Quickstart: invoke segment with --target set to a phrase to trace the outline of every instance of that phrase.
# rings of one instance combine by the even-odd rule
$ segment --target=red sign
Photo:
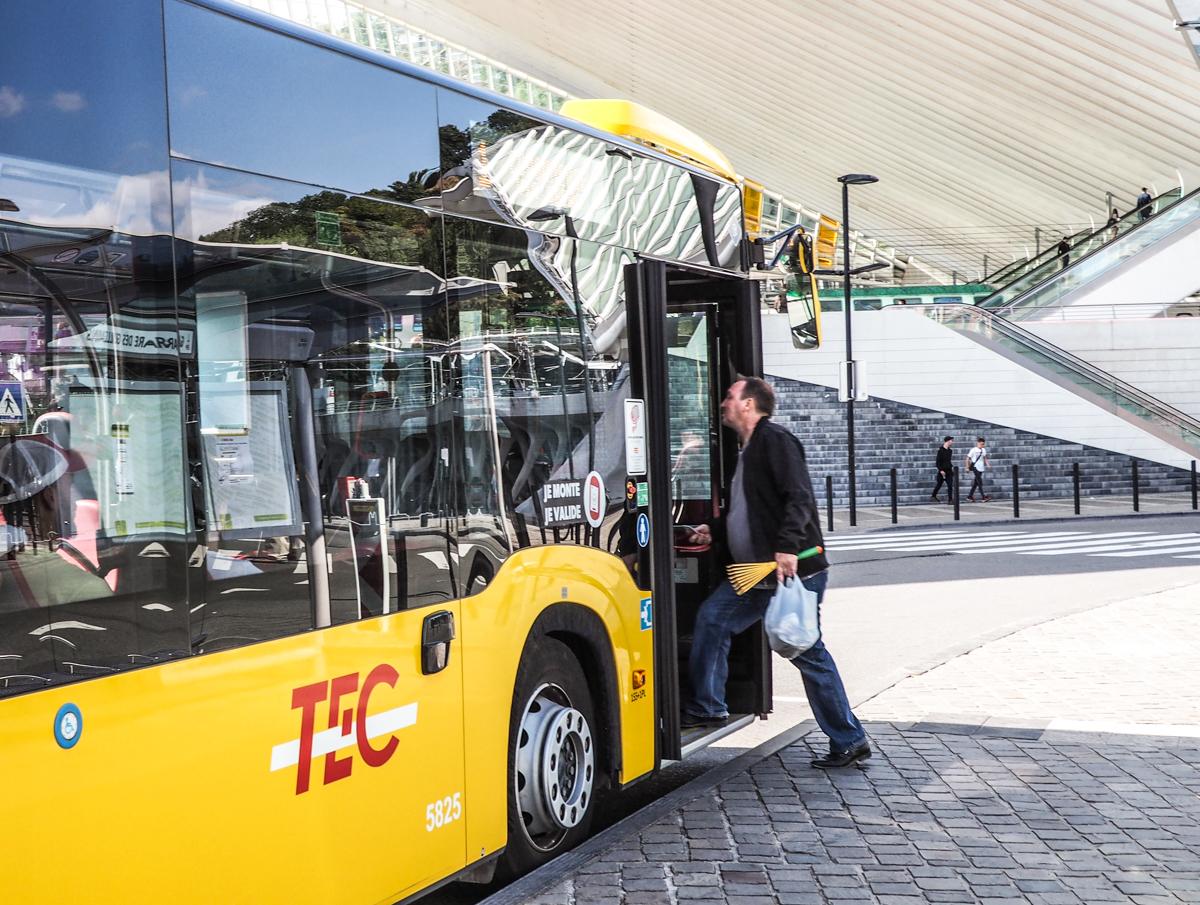
[[[588,475],[585,481],[584,492],[585,516],[589,525],[595,528],[600,527],[606,514],[607,504],[603,479],[598,472],[592,471]]]

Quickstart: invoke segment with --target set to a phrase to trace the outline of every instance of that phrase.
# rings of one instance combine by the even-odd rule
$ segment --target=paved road
[[[1166,546],[1142,557],[1095,556],[1105,537],[1117,534],[1150,542],[1172,535],[1193,534],[1200,553],[1200,519],[1191,514],[1081,521],[1073,518],[1024,526],[925,527],[830,535],[831,581],[822,617],[825,640],[839,663],[851,701],[857,706],[910,676],[919,674],[982,644],[1055,617],[1195,582],[1200,575],[1200,559],[1177,559],[1180,548]],[[604,815],[605,826],[720,763],[811,717],[797,669],[777,658],[774,671],[776,711],[769,720],[756,723],[636,787]],[[434,894],[433,905],[469,905],[490,891],[462,885]],[[1058,555],[1017,555],[1016,549],[1030,552],[1044,547],[1061,551]],[[961,530],[972,542],[932,532]],[[980,538],[977,533],[1005,530],[1005,537]],[[1092,542],[1069,545],[1068,539]],[[1099,552],[1122,552],[1123,546]]]
[[[817,730],[676,801],[593,848],[588,862],[527,884],[527,905],[636,905],[663,902],[679,905],[838,905],[848,902],[907,905],[942,903],[1057,905],[1196,903],[1200,901],[1200,709],[1194,693],[1193,653],[1200,639],[1197,582],[1033,625],[900,683],[860,708],[876,750],[864,770],[814,771],[807,762],[826,742]]]

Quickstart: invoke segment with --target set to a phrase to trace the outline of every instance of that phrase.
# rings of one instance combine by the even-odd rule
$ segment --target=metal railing
[[[1200,458],[1200,421],[1167,404],[1150,394],[1081,359],[990,311],[967,305],[939,305],[914,307],[896,307],[889,310],[917,312],[982,343],[1002,349],[1010,359],[1016,360],[1060,386],[1134,423],[1145,431],[1196,458]]]

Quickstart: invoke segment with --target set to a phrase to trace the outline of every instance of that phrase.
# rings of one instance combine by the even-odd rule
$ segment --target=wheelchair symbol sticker
[[[640,603],[640,618],[641,630],[645,631],[651,629],[653,625],[653,619],[652,598],[647,597],[642,599]]]
[[[54,732],[57,743],[64,749],[69,749],[77,743],[82,731],[82,717],[80,709],[72,703],[68,703],[61,706],[55,716]]]

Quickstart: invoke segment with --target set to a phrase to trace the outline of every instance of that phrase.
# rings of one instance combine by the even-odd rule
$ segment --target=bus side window
[[[448,600],[454,596],[449,530],[454,502],[449,490],[449,368],[445,283],[438,271],[441,260],[440,218],[420,209],[266,178],[249,180],[201,164],[178,164],[176,198],[188,207],[178,222],[209,224],[202,243],[192,246],[194,287],[185,297],[197,317],[201,471],[208,557],[196,632],[208,649],[246,643]],[[229,323],[221,331],[207,325],[213,316]],[[247,211],[232,220],[227,211]]]

